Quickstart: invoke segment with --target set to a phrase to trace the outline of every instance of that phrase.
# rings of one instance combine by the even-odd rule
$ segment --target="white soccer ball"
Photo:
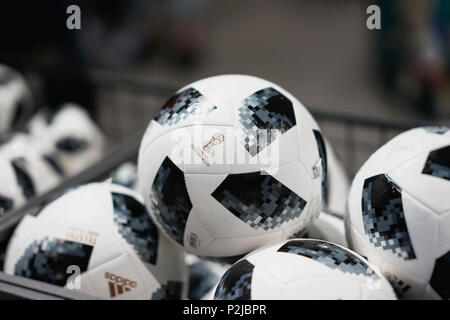
[[[97,125],[83,108],[76,104],[72,103],[65,103],[58,109],[52,112],[44,110],[35,115],[28,124],[28,129],[31,135],[41,142],[41,153],[50,157],[61,166],[65,174],[70,176],[76,174],[102,158],[106,150],[106,140],[103,134]]]
[[[62,177],[58,171],[49,160],[39,154],[29,136],[22,134],[9,135],[8,141],[4,141],[0,146],[0,215],[12,210],[17,209],[29,199],[46,192],[60,183]]]
[[[28,181],[30,191],[27,198],[44,193],[59,184],[63,177],[61,169],[50,157],[41,154],[39,146],[40,142],[28,135],[21,133],[16,133],[9,136],[7,141],[0,143],[0,156],[10,161],[13,166],[15,171],[19,170],[22,172],[20,176],[25,177]],[[22,185],[23,181],[19,183]]]
[[[348,200],[348,214],[346,222],[346,229],[349,243],[354,250],[367,257],[371,263],[377,265],[394,286],[400,297],[421,299],[450,298],[450,148],[450,130],[446,127],[424,127],[406,131],[385,144],[368,159],[354,178]]]
[[[24,174],[20,167],[14,167],[10,161],[4,157],[0,155],[0,216],[4,215],[7,212],[15,209],[24,204],[27,198],[35,189],[31,190],[27,186],[25,177],[29,177],[26,172],[24,176]]]
[[[89,295],[106,299],[179,299],[187,297],[187,271],[184,259],[184,253],[163,235],[159,231],[153,222],[138,194],[128,189],[106,182],[88,184],[71,191],[58,198],[43,209],[36,218],[29,216],[17,227],[7,249],[4,267],[5,273],[35,279],[82,292]],[[78,279],[73,279],[73,269],[80,272]]]
[[[256,77],[240,75],[221,75],[197,81],[179,90],[167,103],[149,126],[142,140],[138,161],[138,180],[148,208],[154,219],[169,237],[189,252],[203,257],[230,257],[244,254],[265,244],[287,238],[305,227],[319,214],[321,207],[321,181],[325,176],[322,170],[324,143],[318,126],[305,107],[292,95],[274,83]]]
[[[300,300],[307,299],[316,300],[355,299],[359,300],[386,299],[396,299],[395,294],[389,283],[380,273],[370,266],[364,258],[346,248],[325,241],[309,239],[292,239],[257,250],[234,264],[224,275],[217,286],[214,296],[214,300]]]
[[[31,91],[25,80],[18,72],[7,66],[0,64],[0,134],[8,131],[24,121],[27,116],[32,112],[33,107],[33,103]]]

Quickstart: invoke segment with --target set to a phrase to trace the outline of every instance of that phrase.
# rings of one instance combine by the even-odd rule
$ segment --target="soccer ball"
[[[29,199],[45,192],[56,186],[61,180],[61,176],[53,166],[35,150],[34,145],[27,135],[21,134],[17,134],[9,137],[8,141],[0,145],[0,215],[17,208],[24,204]]]
[[[214,296],[214,300],[268,300],[319,299],[324,300],[333,299],[396,299],[395,294],[389,283],[379,272],[375,270],[360,256],[346,248],[325,241],[308,239],[292,239],[260,249],[246,256],[231,267],[224,275],[217,286]]]
[[[187,271],[184,259],[184,253],[161,234],[153,222],[138,194],[126,188],[106,182],[88,184],[66,193],[45,207],[36,218],[29,216],[20,223],[8,245],[4,268],[6,273],[29,278],[76,290],[92,296],[108,299],[178,299],[185,298],[187,293]],[[78,270],[79,276],[73,280],[73,270]]]
[[[24,158],[8,159],[0,154],[0,216],[11,210],[16,209],[25,203],[29,199],[48,190],[57,185],[59,178],[49,166],[44,162],[39,161],[35,162],[30,162],[30,157]]]
[[[394,286],[400,297],[421,299],[450,298],[450,180],[450,129],[445,127],[425,127],[413,129],[399,135],[383,146],[368,159],[354,178],[348,200],[348,215],[346,221],[346,231],[349,243],[354,250],[367,257],[370,262],[377,265]]]
[[[58,185],[62,178],[62,169],[50,157],[41,154],[39,146],[40,142],[34,139],[30,136],[22,133],[16,133],[7,137],[7,141],[0,145],[0,156],[10,161],[16,171],[20,169],[23,173],[19,176],[25,177],[26,175],[30,185],[34,191],[26,198],[43,193]]]
[[[349,246],[347,244],[345,232],[344,219],[341,215],[332,213],[325,212],[321,212],[319,216],[308,228],[306,232],[303,237],[307,238],[325,240],[345,247]]]
[[[321,186],[326,176],[322,169],[324,161],[324,143],[318,126],[307,110],[296,98],[274,83],[255,77],[240,75],[221,75],[197,81],[181,89],[170,99],[147,129],[141,144],[138,160],[138,181],[150,212],[159,226],[171,239],[190,253],[205,257],[232,257],[242,255],[265,244],[287,238],[305,227],[319,214],[321,207]]]
[[[341,162],[338,158],[331,145],[327,139],[325,139],[327,166],[327,181],[324,199],[324,210],[337,214],[344,217],[346,212],[348,194],[350,187],[349,179]]]
[[[65,174],[70,176],[78,173],[103,157],[106,147],[106,139],[96,124],[85,110],[78,105],[73,103],[65,103],[58,109],[52,112],[45,110],[38,113],[31,119],[28,125],[28,129],[31,135],[42,142],[40,145],[41,149],[41,153],[53,159],[55,163],[59,164]]]
[[[0,64],[0,135],[21,124],[29,116],[33,109],[33,104],[32,95],[29,87],[24,78],[16,71],[4,65]]]
[[[32,196],[34,192],[34,189],[30,187],[29,182],[31,181],[27,172],[22,170],[20,166],[15,165],[4,157],[0,156],[0,216],[4,215],[7,212],[17,208],[24,203],[26,198]]]

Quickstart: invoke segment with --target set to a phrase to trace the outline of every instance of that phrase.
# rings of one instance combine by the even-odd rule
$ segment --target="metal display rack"
[[[60,185],[45,193],[32,199],[21,208],[0,217],[0,240],[5,244],[16,225],[25,214],[34,212],[67,189],[82,184],[103,179],[109,176],[112,170],[127,161],[135,161],[143,132],[149,119],[154,116],[164,100],[173,94],[176,88],[159,84],[149,83],[144,79],[126,77],[108,72],[92,72],[91,76],[97,88],[99,99],[109,94],[126,96],[127,103],[119,98],[115,105],[109,103],[115,100],[112,96],[104,103],[108,108],[104,114],[115,115],[115,121],[102,120],[102,113],[100,109],[100,121],[108,135],[114,137],[116,146],[102,160],[75,176],[67,178]],[[361,115],[345,114],[338,112],[321,111],[317,109],[311,108],[313,115],[319,123],[326,137],[328,129],[333,131],[330,141],[339,157],[343,160],[346,169],[350,176],[354,174],[364,160],[374,151],[393,136],[404,130],[431,123],[405,120],[385,120]],[[74,291],[32,280],[8,275],[0,272],[0,299],[94,299]],[[448,124],[448,121],[441,121],[437,124]],[[126,108],[126,112],[120,110]],[[366,139],[361,140],[366,135]]]

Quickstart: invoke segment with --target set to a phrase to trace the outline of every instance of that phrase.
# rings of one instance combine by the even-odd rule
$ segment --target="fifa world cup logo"
[[[210,154],[214,146],[221,144],[224,140],[224,135],[221,133],[216,133],[210,140],[210,141],[201,148],[197,147],[192,144],[191,143],[191,147],[195,152],[202,160],[202,161],[206,166],[210,166],[209,157]]]

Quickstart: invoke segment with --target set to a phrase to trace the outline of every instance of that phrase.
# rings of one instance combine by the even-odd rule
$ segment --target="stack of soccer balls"
[[[448,196],[450,132],[445,128],[416,129],[395,139],[379,150],[361,169],[351,187],[345,231],[344,220],[348,184],[343,170],[312,116],[296,98],[274,83],[255,77],[239,75],[225,75],[200,80],[180,89],[165,105],[146,130],[139,150],[137,175],[129,164],[113,174],[114,181],[135,187],[137,178],[138,192],[106,182],[89,184],[68,192],[45,207],[35,217],[27,216],[17,228],[9,244],[5,264],[5,272],[52,283],[102,298],[121,299],[312,299],[397,299],[392,284],[398,293],[409,293],[412,298],[448,298],[449,232],[450,201]],[[323,208],[334,213],[321,213]]]
[[[106,141],[103,134],[84,109],[73,103],[65,103],[51,112],[44,109],[32,117],[34,105],[30,88],[26,81],[19,73],[4,65],[0,65],[0,216],[21,206],[29,199],[45,192],[58,185],[63,178],[78,173],[94,162],[99,160],[103,157],[106,147]],[[27,129],[19,132],[18,129]]]
[[[229,75],[204,79],[182,88],[168,102],[149,126],[144,136],[139,153],[138,177],[147,208],[162,231],[188,253],[216,261],[237,262],[225,273],[211,296],[217,299],[391,299],[396,297],[387,280],[360,256],[341,246],[325,241],[297,239],[285,240],[303,235],[319,215],[323,204],[330,199],[327,172],[328,163],[326,143],[316,122],[304,106],[293,96],[276,84],[255,77],[236,75]],[[320,224],[333,230],[344,229],[342,220],[338,228],[327,222]],[[325,229],[316,225],[316,231]],[[342,232],[339,240],[345,242]]]

